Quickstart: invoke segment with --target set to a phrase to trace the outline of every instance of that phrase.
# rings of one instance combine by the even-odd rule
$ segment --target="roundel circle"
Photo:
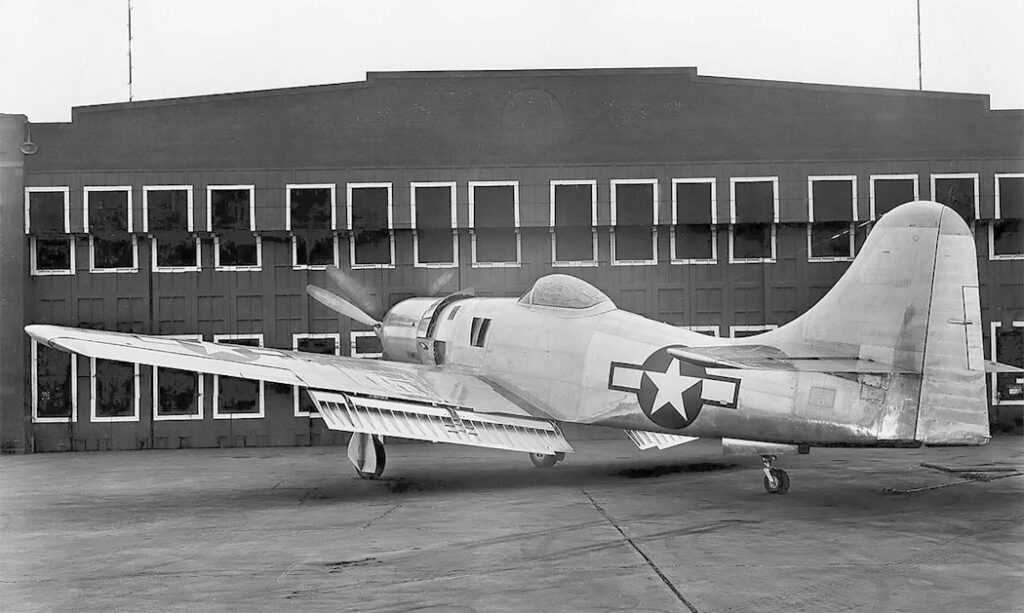
[[[641,378],[637,396],[641,410],[654,423],[667,429],[679,429],[688,426],[697,418],[703,405],[702,397],[703,379],[706,374],[706,368],[680,361],[668,353],[669,349],[683,346],[671,345],[660,349],[651,354],[642,365],[644,373]]]

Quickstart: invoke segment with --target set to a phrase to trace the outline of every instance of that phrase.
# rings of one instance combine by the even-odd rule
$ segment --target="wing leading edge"
[[[45,325],[29,325],[25,330],[33,339],[55,349],[92,357],[228,376],[262,380],[307,388],[330,429],[522,451],[546,453],[573,451],[555,423],[538,408],[472,374],[451,372],[420,365],[159,337]]]

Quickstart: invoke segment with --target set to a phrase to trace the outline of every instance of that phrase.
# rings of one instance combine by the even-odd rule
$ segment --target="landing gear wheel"
[[[787,494],[790,483],[788,473],[782,469],[772,468],[770,470],[775,482],[774,486],[768,476],[764,476],[764,487],[769,494]]]
[[[384,444],[377,436],[372,436],[374,450],[376,458],[375,469],[371,472],[360,471],[357,467],[356,472],[360,478],[372,480],[377,479],[381,476],[384,471],[386,463],[386,452]]]
[[[550,468],[560,461],[564,460],[565,454],[561,452],[557,452],[552,455],[540,453],[529,453],[530,459],[534,466],[540,468]]]

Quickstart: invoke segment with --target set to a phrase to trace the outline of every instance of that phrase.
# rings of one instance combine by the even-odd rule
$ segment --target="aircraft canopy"
[[[525,293],[519,300],[519,304],[570,309],[585,309],[600,305],[614,306],[610,298],[592,285],[575,277],[561,274],[551,274],[538,279],[530,290]]]

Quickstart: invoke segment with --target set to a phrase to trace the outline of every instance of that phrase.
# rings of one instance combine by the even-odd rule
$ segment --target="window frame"
[[[64,234],[70,234],[70,187],[66,186],[29,186],[24,188],[25,235],[31,235],[30,221],[31,217],[30,212],[30,193],[63,193],[64,197]]]
[[[808,262],[852,262],[856,255],[856,226],[859,222],[858,215],[858,206],[857,175],[810,175],[807,177],[808,201],[807,246]],[[851,182],[851,197],[852,219],[848,225],[848,234],[849,256],[814,256],[812,248],[813,244],[814,204],[813,188],[815,181],[839,181],[844,180]]]
[[[126,362],[122,360],[106,360],[117,362],[127,363],[133,365],[133,416],[121,416],[101,417],[97,416],[97,380],[96,357],[89,357],[90,371],[90,423],[99,423],[140,422],[140,399],[141,395],[140,384],[140,364],[136,362]]]
[[[873,174],[869,175],[869,218],[867,221],[874,222],[878,220],[876,212],[876,192],[875,185],[877,180],[913,180],[914,190],[914,201],[920,200],[920,178],[918,173],[912,174]]]
[[[997,377],[999,373],[994,372],[990,373],[991,393],[990,401],[992,406],[1017,406],[1024,405],[1024,396],[1019,400],[999,400],[997,394]],[[997,359],[997,330],[1002,327],[1002,321],[992,321],[990,324],[990,358],[994,363]],[[1010,322],[1012,327],[1021,327],[1024,334],[1024,320],[1014,320]]]
[[[415,181],[410,183],[410,197],[411,223],[413,239],[414,268],[430,268],[439,269],[456,268],[459,264],[459,251],[458,238],[456,233],[457,225],[457,181]],[[449,262],[433,262],[425,263],[420,261],[419,255],[419,230],[416,224],[416,191],[417,187],[449,187],[450,194],[452,255],[453,259]]]
[[[520,189],[518,180],[488,180],[486,181],[471,181],[467,182],[468,192],[469,227],[471,239],[471,268],[521,268],[522,261],[520,202]],[[477,238],[475,224],[475,187],[508,186],[513,186],[514,226],[516,245],[516,260],[499,262],[478,262],[477,257]]]
[[[671,178],[672,204],[671,216],[672,220],[670,235],[670,263],[675,264],[718,264],[718,226],[717,203],[717,179],[713,177],[699,177],[697,178]],[[711,259],[691,258],[677,258],[676,253],[676,227],[678,223],[678,200],[676,188],[676,184],[698,184],[707,183],[711,185],[711,239],[712,255]]]
[[[38,347],[39,343],[34,338],[30,338],[31,369],[31,391],[32,397],[31,401],[32,419],[32,424],[43,423],[78,423],[78,395],[77,370],[78,354],[70,353],[70,381],[71,413],[70,417],[40,417],[38,413],[39,407],[39,399],[38,394],[39,390]]]
[[[690,331],[703,334],[706,332],[712,332],[711,337],[720,338],[721,332],[721,326],[708,324],[709,325],[681,325],[680,328]]]
[[[238,185],[206,185],[206,230],[213,235],[214,270],[227,272],[234,271],[262,271],[262,247],[261,236],[256,233],[255,188],[253,184],[240,184]],[[221,265],[220,242],[221,233],[212,230],[212,191],[217,190],[244,190],[249,190],[250,210],[249,231],[253,233],[256,241],[256,265]]]
[[[83,232],[89,235],[89,272],[99,274],[138,273],[139,267],[138,238],[133,234],[133,199],[132,186],[83,186]],[[89,195],[94,192],[98,193],[107,192],[125,192],[127,196],[127,227],[126,232],[131,235],[133,264],[129,267],[105,268],[96,268],[95,263],[95,249],[94,238],[89,229]]]
[[[203,420],[205,416],[204,403],[205,396],[204,381],[204,373],[195,371],[197,379],[197,400],[198,414],[192,415],[160,415],[159,410],[159,366],[152,366],[152,421],[190,421]],[[161,335],[161,338],[184,340],[203,341],[202,333],[184,334]]]
[[[30,276],[63,276],[74,275],[76,272],[76,241],[74,236],[69,234],[66,238],[69,244],[69,268],[65,269],[38,269],[37,241],[38,237],[34,236],[30,236]]]
[[[352,330],[349,332],[350,348],[350,357],[359,358],[372,359],[383,358],[383,352],[363,353],[357,351],[357,343],[356,339],[362,337],[376,337],[376,333],[372,331],[358,330]]]
[[[292,347],[293,351],[303,353],[309,353],[312,355],[328,355],[341,356],[341,348],[340,333],[292,333]],[[299,341],[305,339],[324,339],[327,338],[333,339],[335,343],[334,354],[318,354],[310,352],[302,352],[299,348]],[[315,413],[300,410],[300,397],[304,390],[298,386],[293,386],[293,417],[304,417],[314,419],[322,419],[322,415],[319,412]]]
[[[394,221],[394,209],[393,186],[392,182],[348,182],[346,186],[346,214],[349,249],[349,267],[354,270],[367,269],[394,269],[396,265],[396,257]],[[388,199],[387,215],[390,250],[390,262],[385,264],[357,264],[355,260],[355,238],[353,230],[352,199],[353,190],[362,188],[386,188]]]
[[[187,197],[187,232],[194,232],[194,192],[193,185],[143,185],[143,232],[149,234],[149,193],[157,191],[186,191]]]
[[[598,220],[597,194],[598,188],[598,181],[594,179],[570,179],[566,180],[550,180],[549,185],[549,220],[552,267],[595,267],[599,266],[598,257],[598,234],[597,230]],[[588,260],[558,260],[557,255],[557,228],[555,221],[556,200],[555,196],[557,186],[564,185],[589,185],[591,189],[591,240],[592,258]]]
[[[729,246],[729,264],[766,263],[777,263],[777,226],[779,222],[779,176],[758,176],[756,177],[730,177],[730,203]],[[770,257],[746,258],[735,258],[736,201],[736,184],[741,183],[754,183],[756,182],[771,182],[773,186],[773,218],[770,223]]]
[[[737,337],[735,332],[753,332],[762,333],[779,328],[777,324],[753,324],[751,325],[729,325],[729,338],[747,338],[745,337]],[[755,334],[748,336],[757,336]]]
[[[213,398],[212,415],[213,419],[225,420],[242,419],[265,419],[265,381],[259,379],[259,413],[221,413],[219,409],[219,380],[221,375],[213,375]],[[226,334],[213,334],[213,342],[218,343],[225,341],[254,339],[258,340],[257,348],[264,348],[264,333],[226,333]],[[244,379],[246,377],[235,377]]]
[[[612,266],[649,266],[658,264],[658,234],[660,191],[660,180],[656,178],[647,179],[610,179],[610,262]],[[615,230],[617,226],[617,199],[616,186],[621,185],[652,185],[652,207],[653,211],[652,222],[652,258],[643,260],[618,260],[616,252],[616,241]]]
[[[285,230],[290,233],[291,265],[293,270],[325,270],[329,265],[319,264],[314,265],[306,264],[298,264],[297,259],[297,236],[292,229],[291,224],[292,189],[330,189],[330,206],[333,260],[332,265],[336,267],[340,267],[340,260],[339,239],[337,231],[337,191],[335,183],[290,183],[285,186],[286,199],[285,218]]]
[[[183,266],[159,266],[157,257],[158,251],[157,245],[159,240],[157,237],[151,237],[150,241],[151,245],[151,264],[153,272],[158,273],[170,273],[197,272],[201,270],[201,266],[202,258],[201,253],[202,249],[201,245],[201,241],[198,236],[192,236],[196,246],[196,261],[195,265]]]
[[[936,179],[959,179],[968,178],[973,179],[974,215],[974,219],[969,221],[973,229],[974,221],[980,218],[980,176],[978,172],[969,173],[934,173],[930,174],[930,192],[931,200],[937,203],[936,192]]]
[[[1002,220],[1000,184],[1000,178],[1018,178],[1024,180],[1024,173],[1013,173],[994,173],[994,218],[992,221]],[[990,261],[1019,260],[1024,259],[1024,253],[1016,254],[995,254],[995,224],[991,222],[987,224],[988,228],[988,253]]]

